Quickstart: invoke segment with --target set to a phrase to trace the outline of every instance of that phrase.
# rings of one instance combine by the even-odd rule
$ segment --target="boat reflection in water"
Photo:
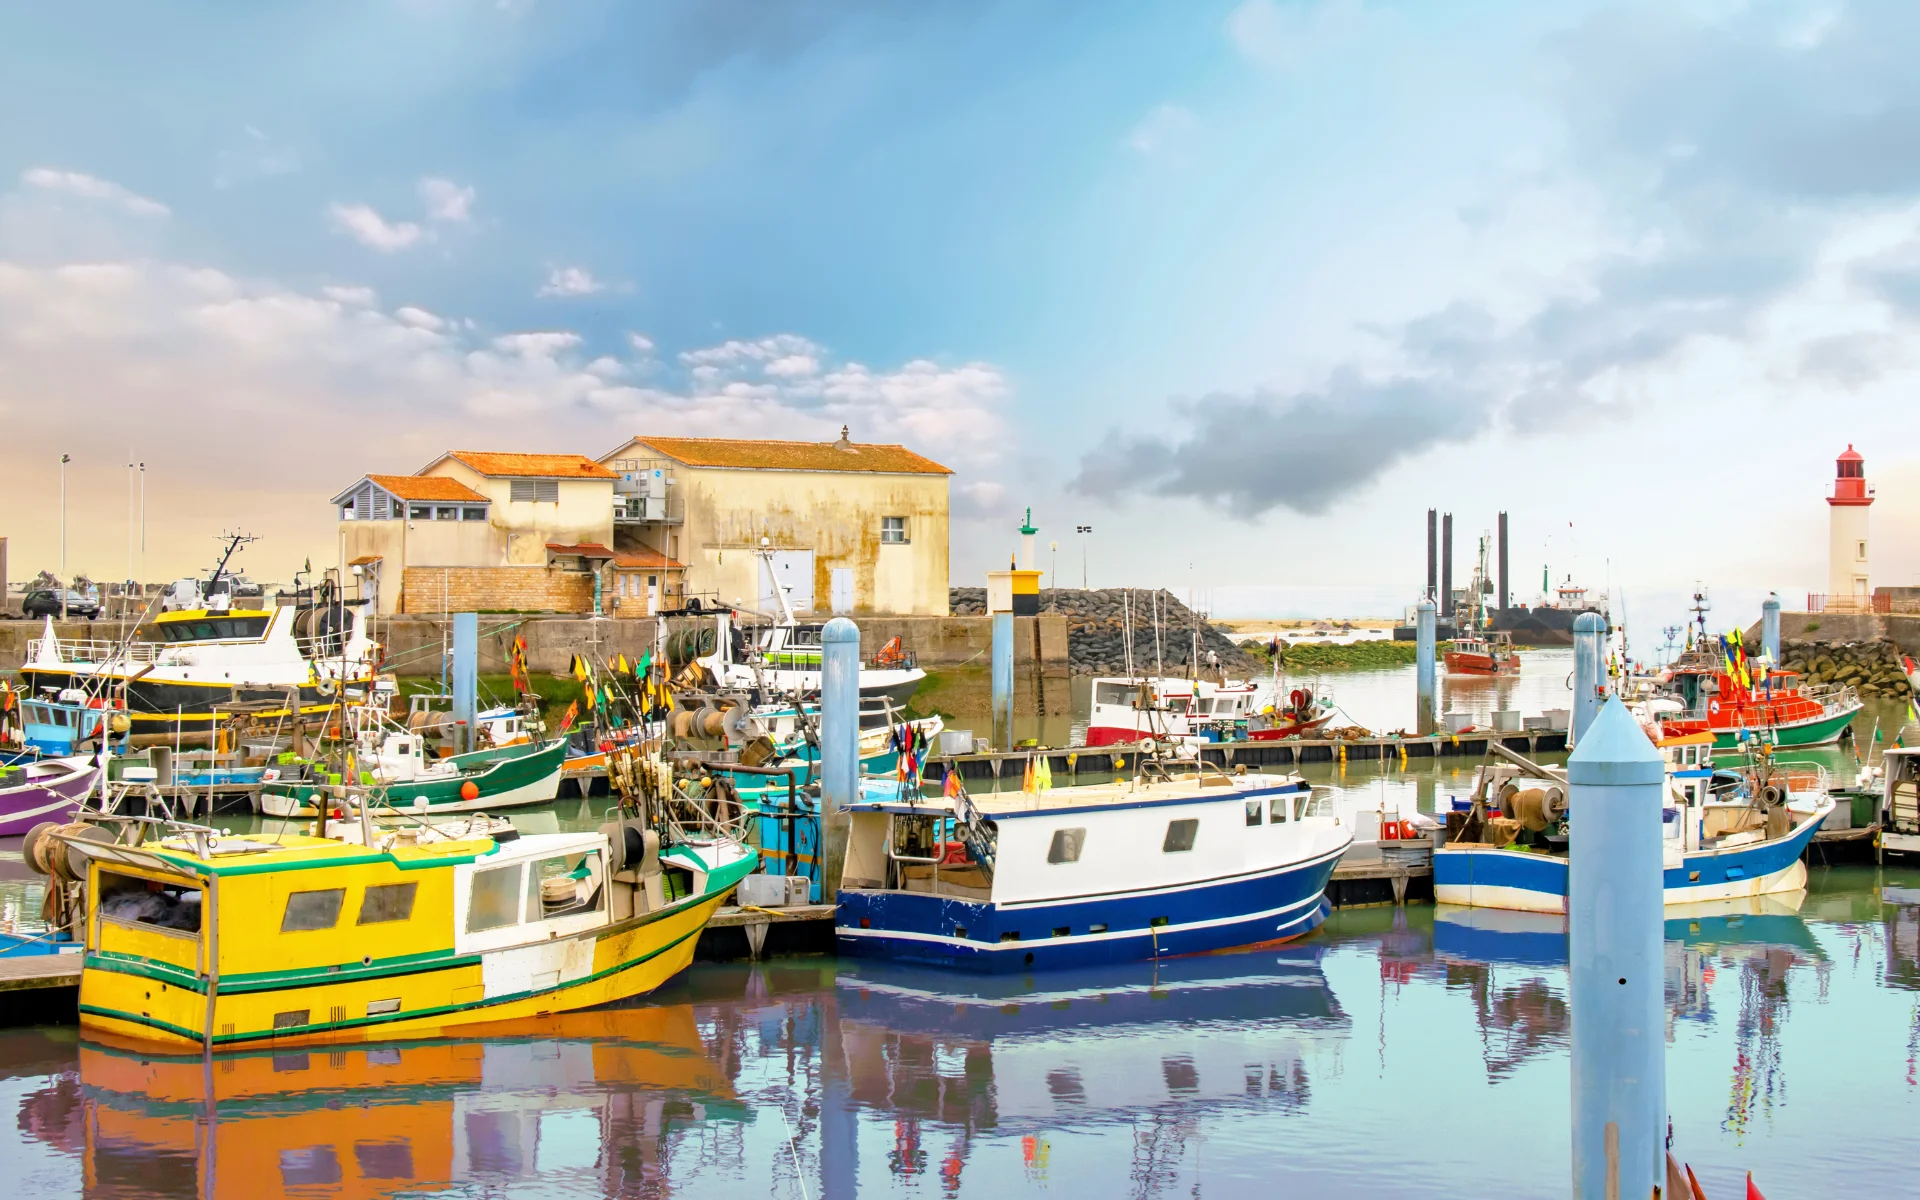
[[[287,1193],[336,1197],[379,1197],[508,1182],[535,1174],[580,1176],[569,1191],[619,1195],[666,1174],[659,1150],[670,1130],[745,1118],[728,1082],[705,1052],[690,1008],[684,1005],[567,1014],[484,1041],[411,1042],[274,1053],[268,1051],[171,1058],[91,1040],[80,1045],[78,1069],[24,1100],[18,1123],[24,1133],[80,1157],[84,1195],[253,1196]]]
[[[1757,1111],[1768,1115],[1784,1089],[1779,1039],[1788,1010],[1790,977],[1795,967],[1812,967],[1819,995],[1825,995],[1829,959],[1800,913],[1807,893],[1795,891],[1666,907],[1664,959],[1667,1041],[1673,1042],[1687,1022],[1710,1027],[1715,1022],[1714,985],[1721,973],[1736,972],[1738,999],[1733,1021],[1734,1056],[1724,1128],[1742,1133]],[[1496,1079],[1541,1053],[1566,1051],[1571,1015],[1566,999],[1567,929],[1565,916],[1444,905],[1435,911],[1434,951],[1452,983],[1469,988],[1475,999],[1489,1077]]]
[[[1322,975],[1320,946],[1015,977],[969,977],[873,962],[838,968],[828,961],[699,969],[651,1004],[534,1019],[494,1037],[171,1057],[97,1040],[46,1043],[48,1084],[23,1098],[16,1122],[25,1137],[77,1159],[83,1195],[237,1197],[284,1193],[332,1198],[488,1192],[531,1179],[549,1196],[732,1194],[747,1188],[794,1196],[797,1165],[811,1195],[851,1186],[861,1175],[859,1125],[891,1121],[895,1145],[884,1166],[898,1177],[937,1172],[948,1192],[957,1188],[979,1135],[1018,1138],[1029,1170],[1045,1175],[1049,1134],[1102,1123],[1132,1127],[1133,1175],[1151,1191],[1177,1170],[1203,1120],[1220,1112],[1304,1113],[1319,1057],[1337,1059],[1351,1024]],[[943,1140],[937,1164],[921,1142],[923,1128]]]

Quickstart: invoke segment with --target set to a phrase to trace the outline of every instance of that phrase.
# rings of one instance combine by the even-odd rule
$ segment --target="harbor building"
[[[382,614],[458,611],[589,612],[613,610],[624,569],[614,549],[615,473],[583,455],[453,451],[446,452],[412,475],[368,474],[335,496],[343,560],[351,569],[350,584]],[[664,582],[664,568],[648,559],[634,562],[631,572]]]
[[[898,444],[855,443],[845,427],[835,442],[813,442],[638,436],[599,458],[615,476],[614,549],[625,556],[651,550],[679,570],[683,595],[778,612],[780,594],[795,613],[948,615],[949,469]]]
[[[1863,457],[1850,444],[1836,461],[1836,476],[1832,493],[1827,499],[1830,509],[1830,536],[1828,592],[1825,611],[1869,611],[1872,604],[1872,591],[1869,580],[1869,511],[1874,499],[1872,490],[1865,483]]]

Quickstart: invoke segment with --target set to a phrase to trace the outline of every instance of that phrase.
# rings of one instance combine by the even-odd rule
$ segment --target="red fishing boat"
[[[1444,656],[1446,670],[1449,674],[1487,677],[1516,675],[1520,669],[1520,661],[1513,647],[1510,634],[1500,631],[1469,632],[1455,639]]]
[[[1736,635],[1715,641],[1702,634],[1662,676],[1663,689],[1680,705],[1682,711],[1660,721],[1667,736],[1711,732],[1719,749],[1733,749],[1745,736],[1758,737],[1781,747],[1835,743],[1864,705],[1852,689],[1842,685],[1806,686],[1795,672],[1769,669],[1764,661],[1749,657]]]

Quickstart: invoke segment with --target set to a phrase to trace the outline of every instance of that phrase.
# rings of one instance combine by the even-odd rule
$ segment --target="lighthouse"
[[[1850,444],[1836,461],[1836,475],[1833,494],[1826,500],[1830,507],[1830,553],[1828,603],[1830,609],[1866,611],[1870,608],[1868,514],[1874,498],[1864,479],[1863,458]]]

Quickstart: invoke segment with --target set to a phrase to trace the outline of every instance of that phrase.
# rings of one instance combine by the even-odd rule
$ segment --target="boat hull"
[[[81,976],[79,1008],[82,1030],[178,1048],[315,1045],[437,1037],[454,1028],[479,1032],[494,1024],[614,1003],[651,992],[689,966],[699,934],[722,900],[755,861],[749,857],[714,872],[704,895],[652,917],[555,941],[470,955],[414,955],[346,964],[313,983],[314,971],[219,982],[210,1005],[206,980],[184,970],[157,974],[145,964],[88,952]],[[367,1015],[369,1007],[397,994],[406,1006],[389,1014]],[[513,981],[555,976],[552,986],[526,989]],[[209,1040],[204,1032],[209,1014],[216,1032]]]
[[[1443,657],[1447,674],[1488,677],[1517,675],[1521,669],[1517,656],[1503,659],[1491,655],[1450,652]]]
[[[214,713],[211,706],[237,701],[273,703],[283,701],[290,691],[298,691],[302,715],[318,720],[331,711],[332,703],[313,683],[294,685],[268,682],[198,681],[159,677],[150,672],[129,674],[115,670],[82,670],[26,664],[19,672],[23,685],[37,692],[53,689],[100,687],[102,679],[112,695],[119,696],[124,685],[133,739],[164,740],[180,735],[205,734],[227,715]],[[278,709],[255,714],[270,723],[279,720],[283,713]],[[365,686],[365,680],[350,682],[349,687]]]
[[[1433,857],[1435,903],[1554,914],[1565,913],[1569,891],[1569,864],[1567,858],[1484,846],[1455,845],[1436,850]],[[1765,895],[1805,888],[1807,875],[1801,857],[1824,818],[1824,812],[1806,820],[1784,838],[1725,850],[1686,854],[1680,866],[1665,869],[1663,901],[1667,906]]]
[[[12,787],[0,787],[0,836],[22,836],[39,823],[50,821],[61,822],[72,816],[81,801],[98,783],[100,768],[75,765],[68,773],[38,780],[31,780]],[[38,765],[43,770],[62,760]]]
[[[837,895],[836,940],[841,955],[923,963],[984,973],[1004,973],[1155,959],[1283,943],[1311,933],[1331,910],[1324,891],[1344,846],[1329,854],[1233,880],[1175,889],[1157,889],[1087,900],[1028,903],[1008,907],[922,893],[841,889]]]
[[[1863,706],[1856,703],[1853,707],[1804,721],[1774,725],[1748,731],[1755,734],[1763,733],[1781,747],[1825,745],[1837,742]],[[1715,749],[1725,750],[1738,748],[1740,730],[1736,728],[1721,729],[1715,728]]]
[[[386,800],[391,807],[416,809],[422,806],[430,813],[484,811],[546,803],[556,798],[567,749],[565,740],[556,740],[541,747],[506,747],[477,752],[459,758],[491,760],[485,772],[436,780],[396,782],[386,786]],[[318,815],[309,798],[319,786],[311,781],[264,785],[260,793],[260,811],[269,816],[285,818]],[[479,794],[470,800],[461,794],[467,782],[475,783]]]

